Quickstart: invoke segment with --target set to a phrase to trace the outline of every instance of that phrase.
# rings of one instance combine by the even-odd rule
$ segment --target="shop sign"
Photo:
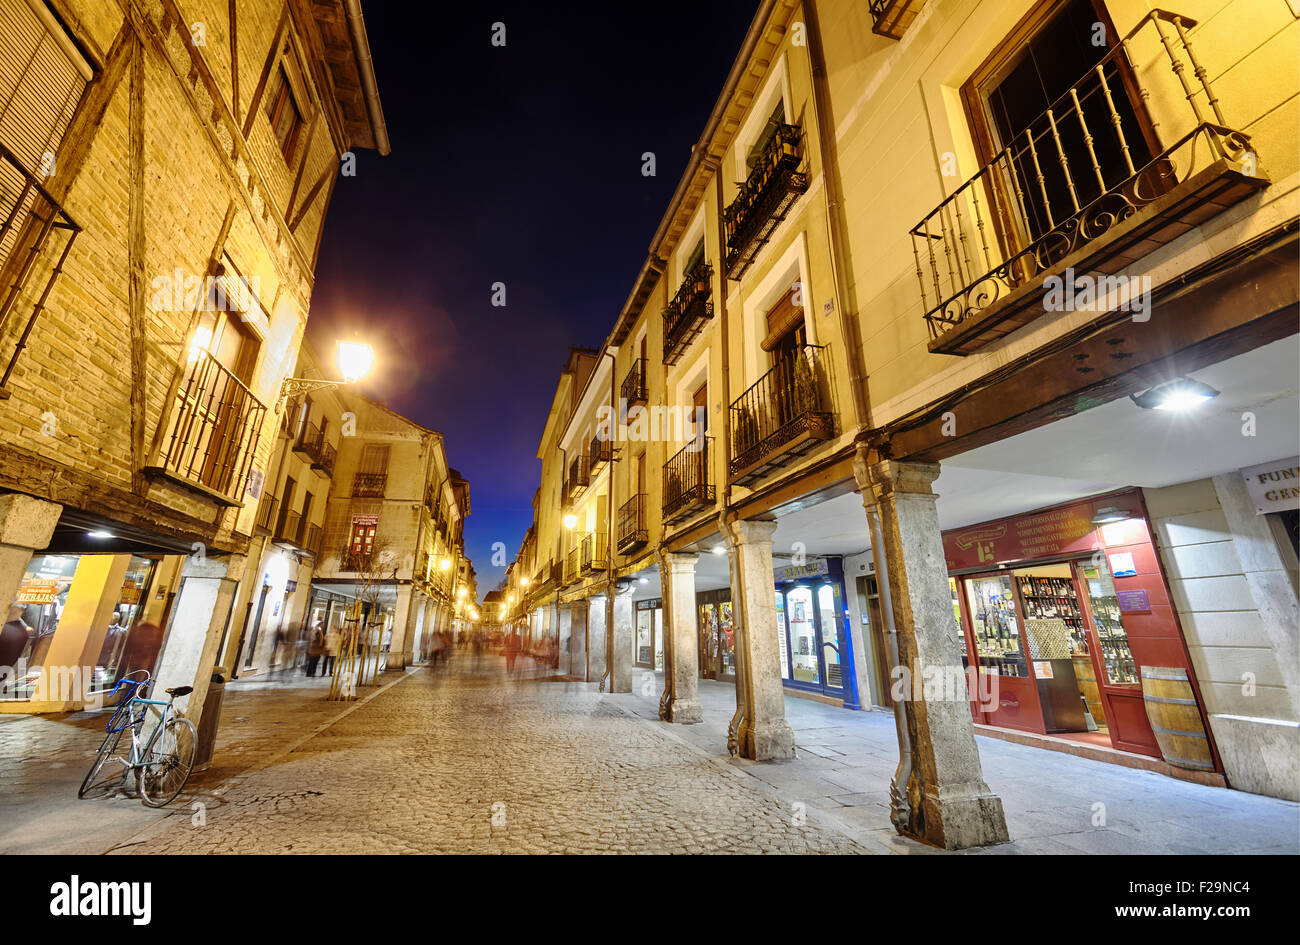
[[[260,499],[262,495],[264,483],[264,471],[255,468],[250,471],[245,491],[246,495],[254,499]]]
[[[127,584],[122,588],[119,603],[126,605],[134,605],[138,603],[141,595],[141,587],[133,582]]]
[[[21,587],[15,599],[15,604],[26,605],[41,605],[54,603],[59,591],[59,584],[58,580],[38,579],[32,579]]]
[[[636,602],[636,610],[649,610],[660,609],[662,606],[662,599],[655,598]]]
[[[1148,592],[1146,589],[1124,589],[1116,592],[1120,613],[1147,613],[1151,611]]]
[[[1300,509],[1300,456],[1266,463],[1240,470],[1258,515]]]
[[[943,541],[948,571],[957,571],[993,566],[1000,563],[1091,553],[1097,547],[1096,528],[1092,522],[1098,503],[1110,505],[1123,500],[1119,497],[1103,497],[1103,500],[1088,500],[1027,515],[1008,518],[943,533]]]
[[[358,525],[367,526],[377,526],[379,516],[376,514],[354,514],[351,518],[351,522],[354,527]]]
[[[791,565],[776,570],[777,583],[794,581],[804,578],[829,574],[828,564],[826,558],[814,558],[801,565]]]

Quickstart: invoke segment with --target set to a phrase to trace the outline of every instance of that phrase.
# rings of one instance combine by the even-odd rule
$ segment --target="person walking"
[[[503,651],[506,661],[506,668],[507,674],[513,675],[517,658],[523,643],[516,629],[512,628],[503,643]]]
[[[336,659],[339,651],[340,641],[340,634],[336,628],[332,627],[325,633],[324,666],[322,676],[332,676],[334,671]]]
[[[306,673],[307,677],[314,677],[316,669],[322,656],[326,654],[326,636],[321,625],[319,618],[315,618],[312,624],[308,646]]]

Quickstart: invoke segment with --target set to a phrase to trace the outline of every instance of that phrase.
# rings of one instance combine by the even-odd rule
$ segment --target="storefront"
[[[697,619],[700,635],[699,649],[700,677],[724,681],[735,681],[735,630],[730,588],[696,593]]]
[[[1063,506],[946,532],[943,537],[963,665],[976,664],[980,691],[969,693],[976,723],[1071,739],[1157,757],[1179,766],[1208,771],[1220,770],[1201,707],[1195,676],[1167,588],[1140,490],[1130,489]]]
[[[848,634],[848,616],[845,601],[842,566],[840,559],[819,557],[802,564],[775,569],[775,596],[782,676],[786,686],[844,700],[845,708],[858,708],[852,649]]]
[[[635,662],[637,666],[659,671],[664,668],[663,637],[663,614],[661,598],[635,601],[636,621],[636,639]]]
[[[164,637],[159,625],[144,622],[140,616],[151,589],[159,559],[137,555],[38,554],[31,557],[4,624],[5,637],[3,698],[14,700],[37,699],[41,678],[54,669],[64,674],[73,669],[82,674],[85,696],[111,689],[124,674],[137,670],[153,671]]]

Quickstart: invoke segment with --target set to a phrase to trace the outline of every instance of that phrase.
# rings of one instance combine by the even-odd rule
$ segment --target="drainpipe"
[[[803,5],[807,23],[808,49],[812,70],[815,113],[827,206],[827,234],[831,249],[830,260],[835,285],[841,330],[846,347],[851,376],[851,390],[854,413],[853,426],[859,429],[870,420],[867,379],[864,367],[859,323],[855,312],[850,310],[845,268],[848,261],[841,178],[834,138],[833,117],[815,0],[809,0]]]
[[[372,57],[359,0],[343,0],[346,10],[349,32],[357,62],[359,77],[367,112],[374,134],[376,148],[381,155],[388,155],[391,149],[385,120],[377,89]]]
[[[607,493],[606,604],[606,627],[605,666],[599,684],[599,691],[603,692],[607,678],[612,691],[612,666],[614,647],[614,596],[615,592],[614,539],[614,491],[616,478],[614,464],[613,446],[611,442],[611,453],[609,465],[609,488]],[[606,347],[603,356],[610,359],[610,401],[611,417],[617,422],[618,416],[616,362],[616,355]]]

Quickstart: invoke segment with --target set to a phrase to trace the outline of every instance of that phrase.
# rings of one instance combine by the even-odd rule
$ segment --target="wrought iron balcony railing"
[[[309,524],[302,539],[301,548],[315,557],[319,555],[323,531],[321,526],[316,524]]]
[[[337,456],[337,450],[332,444],[322,443],[319,454],[311,463],[311,468],[319,473],[325,478],[332,478]]]
[[[1162,10],[1151,11],[1086,74],[909,231],[932,351],[965,355],[1068,303],[1051,302],[1043,287],[1047,276],[1068,271],[1101,275],[1102,298],[1129,281],[1114,274],[1266,185],[1247,135],[1228,127],[1205,72],[1193,53],[1187,32],[1196,22]]]
[[[306,459],[313,461],[318,460],[322,444],[321,431],[315,423],[307,422],[302,425],[301,431],[293,446],[293,451]]]
[[[642,548],[648,542],[648,532],[645,513],[646,496],[643,492],[633,496],[619,508],[616,520],[616,529],[617,549],[620,554],[627,554]]]
[[[869,0],[869,9],[873,22],[873,32],[896,39],[900,39],[924,6],[926,0]]]
[[[580,498],[585,492],[590,483],[587,454],[580,450],[570,462],[567,483],[567,497],[572,500]]]
[[[255,529],[265,534],[269,534],[275,524],[278,505],[278,498],[266,491],[260,500],[255,521]]]
[[[797,198],[807,190],[808,180],[807,173],[799,170],[802,159],[800,147],[802,132],[798,125],[780,124],[776,129],[767,147],[761,154],[737,196],[724,212],[724,230],[726,241],[726,273],[729,278],[739,279],[754,260]]]
[[[589,477],[595,477],[605,465],[613,460],[613,440],[605,439],[598,435],[592,438],[589,445],[588,460]]]
[[[747,485],[766,473],[813,448],[818,442],[832,437],[834,424],[830,404],[830,388],[823,347],[810,345],[782,358],[761,378],[731,404],[729,412],[731,439],[730,475],[733,484]]]
[[[581,543],[581,568],[584,573],[590,573],[604,571],[607,566],[606,546],[607,542],[605,534],[598,532],[585,535]]]
[[[634,359],[620,386],[620,394],[627,407],[647,404],[648,399],[648,389],[646,365],[646,359],[638,357]]]
[[[239,505],[267,409],[239,379],[205,349],[191,346],[160,447],[160,455],[156,463],[145,468],[146,473],[165,476],[194,488],[227,505]]]
[[[383,498],[386,491],[387,473],[356,473],[353,482],[352,497]]]
[[[664,336],[664,363],[671,366],[676,363],[703,329],[704,325],[713,316],[712,285],[712,267],[706,262],[701,262],[688,272],[663,314]]]
[[[13,352],[0,380],[0,400],[8,398],[7,384],[34,326],[44,309],[55,282],[61,274],[80,228],[41,184],[38,176],[27,169],[12,151],[0,144],[0,272],[10,268],[12,276],[0,302],[0,335],[9,335],[9,319],[37,266],[50,234],[56,229],[65,233],[67,237],[20,332]]]
[[[564,574],[564,584],[569,585],[577,582],[580,576],[580,548],[576,546],[568,552],[565,559]]]
[[[673,456],[664,466],[663,519],[665,523],[673,523],[713,505],[716,497],[714,485],[710,482],[709,467],[709,437],[701,436],[690,442]]]
[[[274,540],[297,547],[300,539],[301,527],[301,513],[296,511],[289,511],[282,516],[275,530]]]

